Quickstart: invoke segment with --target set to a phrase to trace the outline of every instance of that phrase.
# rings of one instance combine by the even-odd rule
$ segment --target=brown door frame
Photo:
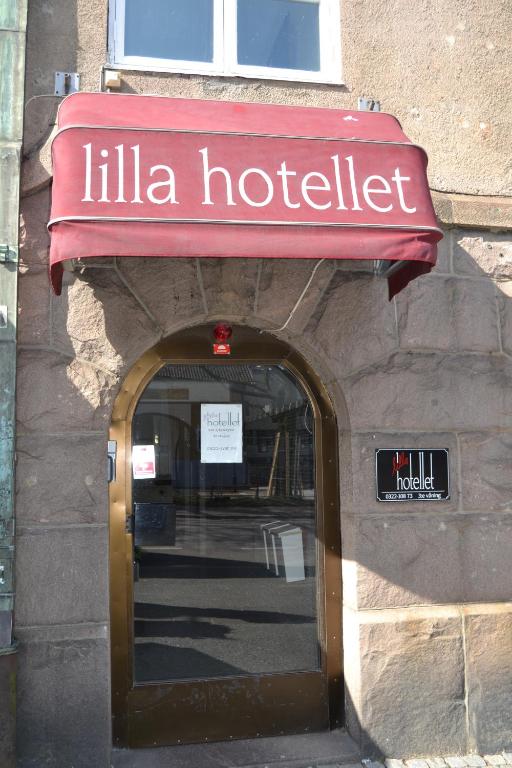
[[[308,363],[285,343],[266,333],[259,332],[246,326],[233,326],[232,354],[229,359],[212,357],[212,323],[183,331],[157,345],[142,356],[128,374],[114,403],[109,439],[117,442],[116,478],[109,485],[110,520],[110,594],[113,738],[115,746],[133,747],[160,744],[215,740],[294,732],[293,716],[310,724],[311,730],[341,726],[343,713],[341,576],[341,551],[338,472],[337,428],[334,410],[325,388]],[[133,586],[132,535],[127,529],[127,520],[131,512],[131,475],[129,468],[131,445],[131,421],[140,396],[149,382],[161,367],[169,363],[192,363],[210,364],[251,363],[282,364],[298,379],[310,397],[315,417],[316,497],[319,541],[324,542],[319,554],[319,573],[322,590],[318,608],[323,634],[320,638],[322,653],[322,673],[293,673],[263,676],[267,696],[287,695],[297,683],[297,674],[301,676],[300,694],[294,698],[293,713],[288,706],[269,712],[265,701],[257,713],[254,702],[262,696],[251,677],[243,678],[250,695],[241,693],[243,686],[232,685],[233,711],[226,734],[226,715],[217,718],[199,709],[195,713],[198,735],[196,739],[186,735],[187,724],[183,722],[183,737],[167,742],[165,734],[168,721],[180,722],[180,704],[185,700],[189,683],[132,685]],[[328,723],[317,722],[309,713],[314,700],[325,695],[329,716]],[[225,681],[212,679],[208,692],[209,702],[224,695]],[[148,709],[152,714],[152,726],[147,728]],[[320,685],[319,674],[325,688]]]

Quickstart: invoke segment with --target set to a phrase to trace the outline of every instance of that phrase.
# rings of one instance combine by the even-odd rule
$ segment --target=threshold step
[[[114,749],[112,755],[112,768],[278,768],[349,768],[361,768],[360,755],[357,746],[344,730],[224,742],[143,749],[123,750]]]

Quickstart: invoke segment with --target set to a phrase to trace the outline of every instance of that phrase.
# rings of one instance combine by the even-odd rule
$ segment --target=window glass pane
[[[239,64],[313,71],[320,71],[319,34],[319,3],[301,0],[238,0],[237,9],[237,47]]]
[[[154,58],[209,62],[213,61],[213,0],[143,0],[125,0],[125,46],[124,51],[126,56],[142,56]]]
[[[134,682],[254,675],[320,669],[317,599],[314,421],[311,403],[299,382],[281,365],[235,364],[168,364],[157,373],[139,400],[133,420],[132,478],[134,525]],[[221,452],[241,442],[242,450],[231,464]]]

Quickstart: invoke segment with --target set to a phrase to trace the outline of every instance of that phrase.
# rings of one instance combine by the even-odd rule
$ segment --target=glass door
[[[317,484],[318,478],[315,406],[303,383],[282,363],[166,363],[154,374],[136,403],[128,436],[131,449],[128,539],[132,569],[128,611],[127,741],[130,746],[194,742],[327,729],[333,721],[329,678],[324,527]],[[339,638],[331,643],[331,663],[342,654]]]

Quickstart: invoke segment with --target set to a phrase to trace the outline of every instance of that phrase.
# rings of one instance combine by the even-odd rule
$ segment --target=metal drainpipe
[[[24,92],[27,0],[0,0],[0,723],[0,765],[4,768],[15,768],[15,702],[16,658],[12,630],[14,590],[13,568],[14,558],[14,491],[15,401],[17,292],[17,275],[19,244],[19,201]]]

